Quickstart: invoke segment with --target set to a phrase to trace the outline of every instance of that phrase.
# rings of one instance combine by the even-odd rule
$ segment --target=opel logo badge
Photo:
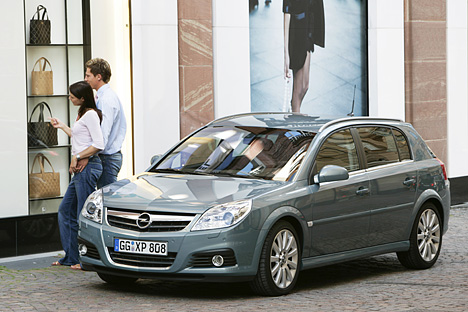
[[[150,226],[151,222],[151,216],[147,213],[143,213],[139,215],[137,221],[136,219],[137,226],[141,229],[145,229]]]

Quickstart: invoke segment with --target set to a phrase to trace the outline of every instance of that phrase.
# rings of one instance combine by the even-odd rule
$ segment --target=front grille
[[[135,267],[147,267],[166,268],[170,267],[173,263],[176,257],[177,253],[168,253],[168,256],[155,256],[143,255],[131,253],[123,253],[114,251],[113,247],[108,247],[108,251],[111,258],[115,263],[127,265]]]
[[[87,247],[87,251],[85,256],[91,258],[95,259],[100,260],[100,256],[98,251],[96,247],[92,244],[80,238],[78,238],[78,244],[83,244]]]
[[[142,211],[129,210],[114,208],[107,208],[107,221],[109,225],[118,228],[141,232],[168,232],[181,231],[192,221],[196,214],[168,213],[164,212]],[[146,218],[146,220],[141,220],[141,218]],[[140,223],[138,221],[140,217]]]
[[[229,249],[223,249],[221,250],[216,250],[199,253],[194,254],[191,258],[189,263],[189,267],[214,267],[212,260],[213,256],[217,255],[221,255],[224,259],[224,263],[221,267],[230,266],[235,266],[237,263],[235,255],[233,250]]]

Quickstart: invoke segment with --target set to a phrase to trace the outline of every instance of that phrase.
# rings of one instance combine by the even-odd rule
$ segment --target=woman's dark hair
[[[93,90],[91,86],[85,81],[80,81],[70,85],[69,90],[76,98],[81,99],[83,98],[84,100],[83,104],[80,107],[78,111],[78,117],[81,118],[85,114],[87,110],[92,109],[96,111],[100,119],[100,122],[102,122],[102,113],[97,107],[94,98]]]

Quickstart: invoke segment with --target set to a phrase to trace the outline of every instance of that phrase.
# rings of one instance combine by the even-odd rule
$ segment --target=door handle
[[[369,194],[369,189],[364,187],[360,187],[356,192],[356,195],[363,196]]]
[[[408,178],[402,183],[406,186],[410,187],[415,185],[416,181],[416,179],[412,178]]]

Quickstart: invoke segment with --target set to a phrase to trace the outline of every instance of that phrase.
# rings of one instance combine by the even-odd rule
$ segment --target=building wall
[[[368,1],[368,51],[369,89],[369,116],[398,118],[405,121],[405,95],[404,48],[404,0],[376,0],[374,1]]]
[[[178,7],[179,52],[179,76],[180,125],[181,137],[185,137],[190,133],[214,119],[213,88],[213,48],[212,9],[211,0],[178,0]]]
[[[412,123],[434,152],[442,161],[447,162],[447,81],[446,68],[447,64],[446,43],[446,2],[438,0],[405,0],[405,65],[406,97],[406,120]]]
[[[468,163],[467,159],[468,151],[468,63],[468,34],[467,30],[468,22],[467,18],[468,4],[467,0],[447,0],[447,4],[446,8],[447,14],[447,114],[447,151],[448,173],[450,177],[455,178],[468,176]],[[464,180],[462,192],[468,195],[467,181]]]

